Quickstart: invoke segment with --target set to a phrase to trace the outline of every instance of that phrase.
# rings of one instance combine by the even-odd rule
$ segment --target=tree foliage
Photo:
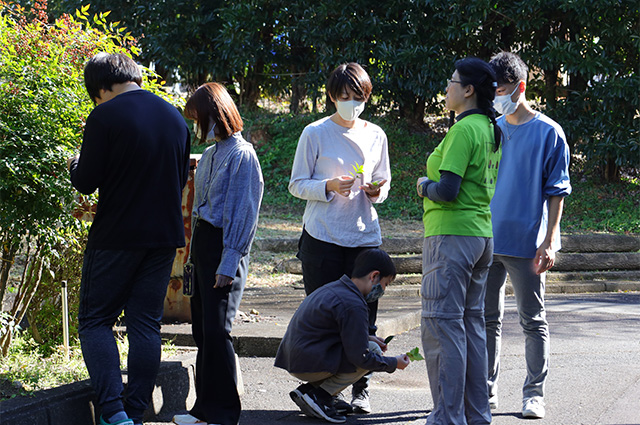
[[[210,79],[227,82],[242,106],[255,107],[260,97],[283,96],[289,99],[291,113],[302,113],[304,99],[309,99],[315,112],[329,71],[342,62],[356,61],[364,65],[374,81],[374,97],[369,104],[369,110],[395,114],[413,124],[423,124],[424,113],[438,113],[441,109],[441,96],[456,59],[471,55],[486,59],[499,50],[515,51],[529,64],[532,72],[529,89],[549,114],[564,126],[574,153],[585,155],[592,163],[602,166],[607,178],[615,179],[621,167],[638,166],[640,151],[638,136],[639,121],[640,7],[635,0],[482,0],[473,1],[429,0],[389,0],[378,2],[347,0],[341,2],[289,0],[247,0],[203,2],[122,0],[95,0],[99,10],[113,10],[140,39],[145,59],[154,62],[163,70],[175,69],[190,88]],[[61,7],[79,7],[81,0],[61,0]]]

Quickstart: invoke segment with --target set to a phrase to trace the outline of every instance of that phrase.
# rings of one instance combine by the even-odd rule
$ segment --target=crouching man
[[[379,249],[368,249],[359,254],[355,261],[351,279],[344,275],[338,280],[321,287],[305,298],[291,320],[275,358],[275,366],[286,370],[295,377],[306,382],[290,393],[291,398],[307,416],[321,418],[333,423],[343,423],[347,419],[335,410],[333,397],[358,380],[369,371],[385,371],[391,373],[398,369],[405,369],[410,361],[406,354],[386,358],[382,353],[387,347],[383,340],[376,336],[369,336],[368,308],[366,299],[369,294],[380,295],[396,276],[395,266],[387,253]]]

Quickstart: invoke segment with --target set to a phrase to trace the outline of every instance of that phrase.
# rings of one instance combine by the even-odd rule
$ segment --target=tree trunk
[[[609,155],[607,155],[604,172],[604,177],[605,181],[610,183],[612,182],[616,182],[620,180],[620,171],[619,167],[616,163],[614,158]]]
[[[304,83],[300,77],[292,77],[292,94],[290,102],[290,112],[295,115],[299,114],[302,108],[302,104],[306,95],[306,87]]]
[[[547,107],[552,109],[556,106],[557,100],[558,73],[557,67],[552,69],[543,69],[544,76],[545,86],[544,96]]]
[[[35,318],[35,314],[32,313],[34,312],[28,311],[27,314],[27,318],[32,336],[37,343],[42,345],[43,343],[44,345],[44,340],[39,332],[37,324]]]
[[[408,121],[411,125],[424,126],[424,116],[426,104],[425,99],[415,97],[407,103],[400,105],[400,116]]]

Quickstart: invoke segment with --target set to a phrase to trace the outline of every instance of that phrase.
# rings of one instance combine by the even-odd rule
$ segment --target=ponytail
[[[493,99],[489,100],[485,97],[481,96],[478,96],[478,106],[489,119],[493,125],[494,133],[494,152],[497,152],[500,147],[502,135],[502,132],[500,128],[497,124],[496,117],[497,114],[495,109],[493,107]],[[495,88],[492,89],[495,91]],[[496,84],[495,82],[492,84]]]
[[[502,137],[502,132],[496,121],[496,112],[493,106],[493,102],[497,85],[496,75],[492,68],[485,62],[480,59],[473,57],[463,59],[459,60],[455,63],[455,67],[464,85],[473,85],[477,98],[477,105],[484,115],[486,115],[492,123],[494,131],[494,152],[499,150]]]

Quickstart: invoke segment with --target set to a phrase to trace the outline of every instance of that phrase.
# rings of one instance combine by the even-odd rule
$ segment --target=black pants
[[[357,247],[353,248],[345,247],[315,239],[304,230],[299,241],[297,257],[302,261],[303,280],[306,294],[308,295],[320,287],[328,283],[338,280],[344,275],[351,277],[355,260],[359,253],[371,247]],[[368,304],[369,310],[369,334],[374,336],[376,329],[375,322],[377,317],[378,301]]]
[[[234,319],[240,303],[247,276],[248,266],[248,256],[242,258],[232,284],[222,288],[214,288],[216,271],[221,259],[223,248],[223,230],[215,227],[204,221],[198,220],[192,240],[192,259],[194,266],[194,291],[191,299],[192,333],[198,349],[195,378],[196,400],[190,414],[206,422],[227,425],[238,425],[241,408],[240,400],[237,391],[235,354],[230,333]]]

